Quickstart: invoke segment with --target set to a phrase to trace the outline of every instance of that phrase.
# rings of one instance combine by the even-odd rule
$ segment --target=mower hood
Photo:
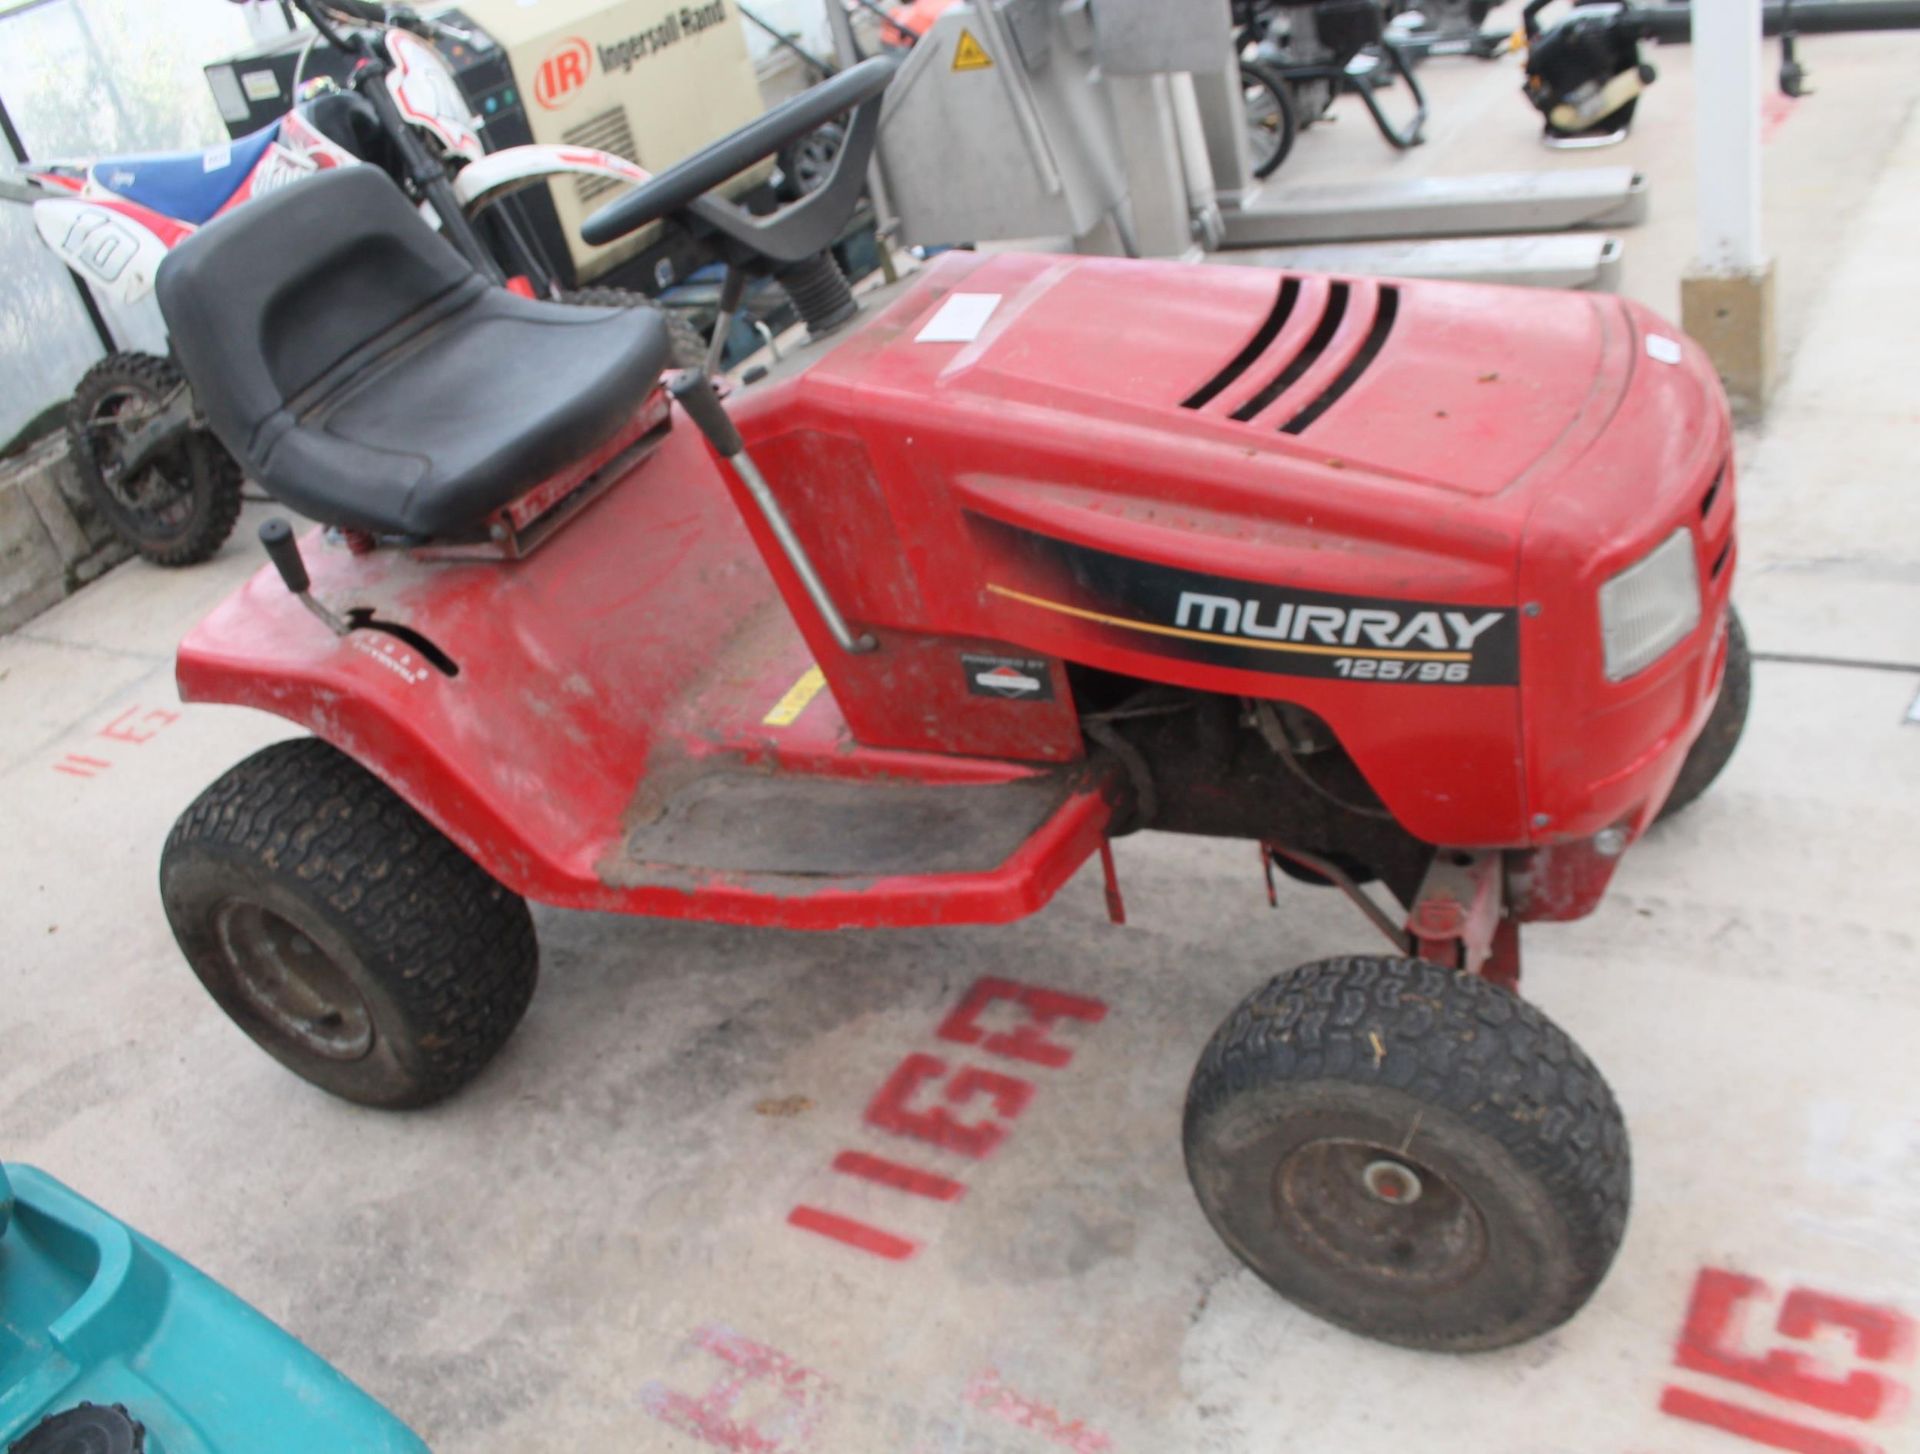
[[[1657,800],[1671,753],[1644,744],[1685,734],[1706,697],[1708,626],[1684,655],[1692,674],[1662,701],[1646,694],[1656,673],[1612,686],[1598,668],[1597,588],[1684,526],[1697,530],[1704,624],[1714,621],[1726,589],[1727,490],[1708,498],[1729,451],[1726,413],[1700,350],[1643,310],[1613,297],[1556,291],[1054,256],[946,254],[890,306],[800,374],[740,396],[733,414],[776,490],[790,490],[800,536],[849,617],[926,642],[993,640],[1138,680],[1305,704],[1346,742],[1427,741],[1443,700],[1450,764],[1482,789],[1471,800],[1427,770],[1432,749],[1368,751],[1370,782],[1410,829],[1435,841],[1514,842],[1531,830],[1513,692],[1551,691],[1587,710],[1640,694],[1650,724],[1619,735],[1618,757],[1580,763],[1578,783],[1538,784],[1536,800],[1574,805],[1558,828]],[[830,679],[846,701],[896,701],[886,653],[855,659],[826,650]],[[909,745],[915,725],[859,722],[860,739]],[[1408,684],[1383,698],[1374,682]]]
[[[946,283],[944,267],[929,281],[946,301],[929,310],[924,298],[886,352],[889,378],[936,401],[956,391],[1086,416],[1090,425],[1126,419],[1250,456],[1287,457],[1413,486],[1485,498],[1510,489],[1583,424],[1601,423],[1617,407],[1632,376],[1627,305],[1609,296],[1501,287],[1336,277],[1092,259],[993,258]],[[925,347],[931,322],[987,307],[982,297],[996,298],[976,338],[958,352]]]

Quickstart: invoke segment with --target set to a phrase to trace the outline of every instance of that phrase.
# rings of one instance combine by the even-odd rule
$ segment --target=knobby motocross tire
[[[1312,1313],[1362,1335],[1417,1349],[1468,1351],[1500,1348],[1546,1332],[1576,1313],[1599,1285],[1622,1239],[1630,1197],[1630,1166],[1624,1121],[1605,1081],[1571,1040],[1535,1008],[1482,980],[1418,960],[1354,955],[1310,964],[1279,977],[1240,1005],[1212,1038],[1193,1076],[1185,1113],[1184,1140],[1190,1179],[1211,1223],[1233,1251],[1276,1290]]]
[[[701,367],[705,360],[708,342],[679,310],[665,307],[646,295],[628,290],[608,287],[595,287],[563,292],[559,300],[569,305],[614,308],[649,308],[658,313],[665,323],[671,344],[670,361],[672,367],[686,369]]]
[[[199,428],[131,480],[110,485],[105,465],[115,446],[114,418],[124,413],[156,409],[186,382],[172,362],[151,354],[124,352],[109,355],[83,375],[67,407],[66,422],[71,456],[87,494],[115,534],[146,559],[163,566],[184,566],[211,558],[229,536],[239,515],[242,474],[239,465],[211,433]]]
[[[206,989],[240,1028],[296,1074],[346,1100],[383,1108],[420,1107],[449,1095],[475,1077],[505,1043],[528,1007],[537,979],[538,952],[526,902],[497,882],[380,780],[325,741],[309,738],[274,744],[240,763],[210,786],[178,820],[163,850],[159,879],[165,908],[180,948]]]
[[[1751,656],[1739,614],[1729,606],[1727,656],[1719,697],[1705,727],[1690,749],[1671,792],[1655,818],[1656,823],[1677,814],[1701,796],[1728,764],[1743,734],[1751,702]]]

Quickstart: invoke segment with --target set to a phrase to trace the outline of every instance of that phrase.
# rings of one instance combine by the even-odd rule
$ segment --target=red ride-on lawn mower
[[[698,369],[659,387],[668,345],[655,315],[551,306],[488,287],[371,168],[315,179],[214,223],[169,256],[158,287],[177,348],[215,430],[274,495],[331,528],[298,545],[278,521],[263,531],[274,563],[195,629],[178,653],[183,696],[267,709],[312,730],[243,761],[185,812],[164,849],[161,889],[181,948],[212,996],[266,1051],[326,1090],[374,1106],[423,1105],[469,1081],[508,1038],[535,987],[531,899],[563,907],[818,930],[1006,921],[1035,911],[1112,836],[1147,828],[1254,840],[1268,867],[1351,895],[1393,946],[1285,973],[1236,1010],[1200,1057],[1185,1115],[1186,1152],[1199,1201],[1233,1250],[1285,1295],[1345,1326],[1410,1346],[1478,1350],[1529,1338],[1569,1317],[1598,1285],[1622,1236],[1630,1185],[1624,1124],[1604,1081],[1567,1037],[1517,996],[1520,924],[1588,914],[1625,849],[1663,811],[1699,792],[1730,753],[1746,706],[1746,653],[1729,607],[1734,509],[1727,408],[1704,357],[1643,310],[1611,297],[1060,256],[948,253],[860,320],[845,279],[822,257],[861,189],[892,61],[857,65],[624,196],[587,224],[596,243],[669,215],[713,236],[737,272],[783,277],[815,334],[767,379],[725,401]],[[827,184],[780,213],[755,218],[703,195],[740,169],[848,110],[848,141]]]

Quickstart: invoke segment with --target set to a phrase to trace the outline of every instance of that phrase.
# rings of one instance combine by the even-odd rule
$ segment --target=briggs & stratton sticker
[[[967,653],[960,657],[969,692],[974,695],[1026,701],[1050,701],[1055,698],[1050,668],[1047,659],[1019,658]]]

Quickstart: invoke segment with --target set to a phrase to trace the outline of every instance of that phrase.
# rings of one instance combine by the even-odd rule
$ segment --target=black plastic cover
[[[146,1446],[144,1428],[120,1405],[106,1407],[83,1402],[73,1408],[47,1416],[39,1425],[9,1447],[8,1454],[142,1454]]]

